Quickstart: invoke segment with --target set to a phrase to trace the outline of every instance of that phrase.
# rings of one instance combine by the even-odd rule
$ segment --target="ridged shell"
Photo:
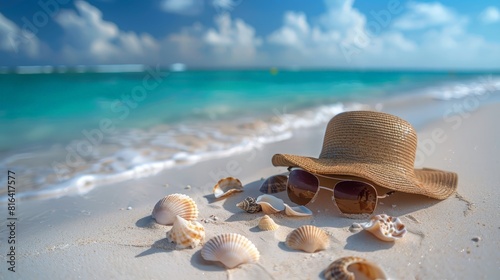
[[[186,195],[182,194],[171,194],[158,201],[154,208],[152,212],[152,216],[158,224],[169,225],[173,224],[177,215],[189,221],[197,219],[199,211],[193,199]]]
[[[218,261],[224,264],[228,268],[233,268],[245,263],[253,263],[258,261],[260,257],[260,254],[254,244],[244,236],[234,233],[226,233],[214,237],[206,242],[201,251],[201,254],[204,259],[210,261]]]
[[[170,231],[167,232],[167,239],[171,242],[177,243],[177,248],[193,248],[197,246],[204,240],[205,236],[205,230],[203,226],[199,222],[195,221],[188,221],[179,216],[176,216],[176,220],[174,221],[173,226]]]
[[[271,195],[267,195],[265,194],[258,197],[257,198],[256,203],[260,205],[262,207],[262,211],[266,214],[273,214],[285,210],[285,206],[283,200],[280,199]]]
[[[247,198],[237,204],[236,205],[236,206],[245,211],[249,213],[256,213],[262,211],[262,207],[258,204],[256,202],[256,198],[251,197],[247,197]]]
[[[264,215],[260,220],[258,224],[258,226],[261,230],[266,231],[271,231],[275,230],[279,228],[279,225],[275,223],[273,219],[267,215]]]
[[[364,223],[360,223],[361,227],[374,235],[378,238],[383,241],[389,242],[393,242],[398,239],[402,238],[406,233],[407,231],[404,224],[400,220],[399,218],[386,215],[385,213],[380,215],[376,215],[371,218],[369,222]]]
[[[367,279],[369,280],[374,279],[387,279],[387,277],[383,270],[377,265],[362,258],[358,257],[344,257],[337,260],[330,264],[324,272],[324,276],[326,280],[344,280]]]
[[[298,206],[292,207],[286,204],[285,205],[285,213],[287,216],[300,217],[312,216],[312,211],[307,208],[308,207],[302,206]]]
[[[240,180],[236,178],[232,177],[227,177],[218,181],[218,183],[214,186],[213,191],[215,198],[219,198],[227,196],[236,192],[243,192],[243,186]]]
[[[260,188],[260,192],[267,194],[269,194],[281,192],[286,190],[288,178],[284,175],[274,175],[265,180]]]
[[[329,240],[328,236],[325,231],[317,227],[310,225],[306,225],[298,228],[291,232],[287,237],[285,242],[288,247],[293,249],[300,250],[310,253],[326,249],[329,245]]]

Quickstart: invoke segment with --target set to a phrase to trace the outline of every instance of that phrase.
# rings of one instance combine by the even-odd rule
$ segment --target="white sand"
[[[391,279],[492,279],[500,276],[500,205],[498,197],[500,185],[500,127],[498,123],[500,108],[498,103],[474,112],[459,125],[443,121],[417,125],[421,148],[435,129],[443,129],[447,141],[435,143],[435,149],[425,157],[424,166],[454,171],[459,174],[458,192],[446,200],[440,201],[416,195],[396,193],[378,206],[376,212],[400,217],[410,231],[403,239],[393,243],[385,243],[365,232],[351,233],[348,229],[351,224],[360,221],[342,217],[329,200],[329,193],[309,207],[315,214],[310,218],[292,218],[280,215],[272,216],[281,227],[275,232],[262,232],[255,226],[263,213],[251,214],[242,212],[235,204],[248,196],[258,196],[261,178],[286,171],[271,165],[271,156],[276,153],[289,153],[314,156],[319,154],[325,127],[307,130],[290,140],[268,145],[261,149],[227,159],[220,159],[166,171],[154,177],[98,188],[82,197],[64,197],[59,199],[42,201],[22,201],[18,203],[18,223],[16,231],[16,273],[8,272],[5,260],[7,230],[4,225],[1,230],[3,267],[0,275],[1,279],[225,279],[228,275],[232,279],[318,279],[325,268],[334,260],[343,256],[360,256],[379,264]],[[195,200],[200,210],[200,216],[208,238],[221,233],[237,232],[253,241],[262,255],[258,265],[250,264],[228,271],[218,265],[201,260],[200,247],[176,251],[165,239],[165,233],[171,227],[156,225],[150,217],[152,208],[159,199],[170,193],[185,193]],[[331,245],[328,250],[312,254],[290,250],[283,243],[287,234],[293,229],[304,224],[312,224],[323,228],[330,234]],[[215,202],[211,190],[217,179],[229,175],[237,177],[245,184],[245,192]],[[401,110],[387,111],[397,113],[404,118],[406,113]],[[277,195],[287,201],[286,194],[281,193]],[[480,242],[473,241],[473,237],[480,237]]]

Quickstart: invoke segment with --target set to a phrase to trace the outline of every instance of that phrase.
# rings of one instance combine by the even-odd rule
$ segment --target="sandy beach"
[[[7,255],[2,255],[4,266],[1,279],[270,279],[322,279],[322,271],[335,259],[345,256],[360,256],[380,265],[391,279],[495,279],[500,273],[499,233],[500,210],[497,196],[500,178],[498,174],[500,147],[497,140],[500,136],[500,129],[498,125],[500,103],[493,103],[463,114],[455,114],[452,122],[442,118],[432,122],[413,123],[418,132],[420,157],[416,165],[453,171],[459,174],[458,192],[445,200],[440,201],[417,195],[398,193],[380,201],[375,214],[383,213],[401,218],[409,231],[404,238],[393,243],[382,242],[365,231],[353,233],[348,230],[353,223],[364,221],[345,218],[331,203],[329,192],[322,193],[319,200],[307,206],[315,213],[310,218],[294,218],[278,214],[270,215],[280,226],[279,230],[263,232],[256,226],[263,213],[248,214],[234,205],[247,197],[260,195],[259,188],[265,177],[286,172],[285,168],[272,167],[271,158],[274,153],[288,153],[313,156],[319,155],[325,126],[306,128],[291,139],[270,144],[239,155],[206,161],[167,170],[155,176],[97,188],[81,196],[69,196],[56,199],[18,201],[17,208],[15,272],[6,272]],[[199,220],[205,228],[206,240],[221,233],[238,233],[245,236],[255,244],[262,255],[258,264],[246,264],[228,271],[220,265],[204,261],[200,255],[201,245],[193,249],[176,250],[166,239],[166,233],[171,227],[156,224],[150,215],[156,202],[167,194],[184,193],[194,199],[200,211]],[[329,249],[311,254],[289,249],[284,243],[287,234],[295,228],[308,224],[318,226],[327,231],[331,243]],[[213,199],[212,188],[217,180],[228,175],[240,178],[245,191],[220,200]],[[382,110],[406,118],[419,109],[386,106]],[[2,225],[1,236],[5,241],[9,231]],[[278,193],[277,196],[289,203],[286,193]],[[6,251],[6,243],[2,241],[2,252]],[[458,100],[441,105],[450,106]]]

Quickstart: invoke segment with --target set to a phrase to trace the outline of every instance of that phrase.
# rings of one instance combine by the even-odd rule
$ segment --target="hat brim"
[[[382,187],[402,192],[424,195],[433,198],[442,200],[447,198],[456,191],[458,181],[458,177],[457,173],[428,168],[420,169],[414,169],[414,173],[409,174],[403,170],[383,164],[366,162],[353,162],[332,158],[316,158],[285,154],[275,154],[272,159],[273,166],[299,167],[310,172],[321,174],[329,174],[355,176],[366,179]]]

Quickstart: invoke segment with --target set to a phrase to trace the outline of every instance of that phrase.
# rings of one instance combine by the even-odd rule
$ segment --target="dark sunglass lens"
[[[339,209],[342,213],[349,214],[370,214],[374,212],[376,206],[377,198],[376,190],[370,185],[366,183],[357,181],[345,181],[337,183],[334,189],[334,198],[337,205]]]
[[[304,205],[310,202],[313,197],[318,189],[319,183],[317,178],[312,174],[306,171],[302,170],[295,170],[291,171],[288,179],[287,190],[288,195],[291,201],[295,203],[300,205]]]
[[[287,176],[283,175],[274,175],[265,180],[262,185],[260,189],[260,192],[268,194],[276,193],[281,192],[286,190],[287,186]]]

